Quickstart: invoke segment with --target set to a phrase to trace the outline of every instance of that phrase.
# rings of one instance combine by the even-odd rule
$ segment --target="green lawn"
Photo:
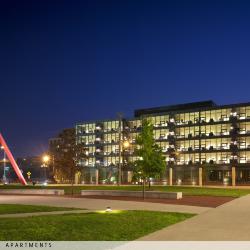
[[[27,205],[13,204],[0,204],[0,214],[10,214],[23,213],[42,212],[61,211],[66,211],[76,209],[74,208],[66,208],[60,207],[42,206]]]
[[[152,186],[150,190],[161,191],[175,192],[178,191],[183,192],[183,195],[194,195],[217,196],[223,196],[238,197],[243,196],[247,194],[250,194],[250,189],[230,188],[218,188],[198,187],[194,187],[172,186]],[[128,186],[103,186],[99,185],[101,186],[74,186],[73,189],[73,193],[76,194],[80,194],[80,190],[86,189],[93,190],[101,189],[106,190],[132,190],[136,191],[138,190],[142,190],[142,188],[143,187],[134,185]],[[40,188],[60,189],[64,189],[66,194],[71,194],[71,186],[46,186],[48,187],[40,186],[26,186],[26,187],[19,185],[7,185],[5,186],[0,186],[0,188],[6,189],[17,188],[35,188],[42,189]]]
[[[133,240],[155,231],[184,220],[193,216],[194,215],[189,214],[141,211],[115,211],[109,213],[105,212],[95,213],[45,216],[22,218],[5,218],[0,220],[0,240],[3,241],[56,241],[54,240],[61,241],[79,241],[116,240]]]
[[[177,192],[183,192],[183,195],[195,195],[216,196],[223,196],[238,197],[243,196],[247,194],[250,194],[250,189],[241,189],[221,188],[217,188],[197,187],[191,187],[171,186],[152,186],[150,190],[152,191],[156,191]],[[137,191],[138,190],[142,190],[142,187],[136,186],[120,186],[122,187],[112,186],[83,186],[84,187],[80,187],[80,189],[101,189],[110,190],[114,189],[121,190],[133,190]]]

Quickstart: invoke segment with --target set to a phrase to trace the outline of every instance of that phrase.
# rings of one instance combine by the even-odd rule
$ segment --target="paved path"
[[[69,210],[65,211],[60,211],[42,212],[35,212],[25,213],[7,214],[2,214],[1,213],[0,218],[9,218],[26,217],[38,216],[49,215],[54,215],[71,214],[77,214],[93,212],[92,210]]]
[[[155,241],[153,240],[188,241],[219,241],[235,241],[250,241],[250,195],[248,195],[224,204],[216,208],[200,214],[190,219],[155,232],[137,240],[148,240]]]
[[[123,210],[150,210],[155,211],[176,212],[193,213],[198,214],[203,213],[212,209],[213,208],[192,206],[181,205],[165,204],[145,202],[126,201],[112,200],[97,199],[83,198],[59,197],[58,196],[54,197],[48,196],[39,196],[7,195],[0,195],[0,204],[21,204],[40,205],[44,205],[62,207],[66,207],[83,208],[91,210],[104,210],[109,205],[112,209]]]

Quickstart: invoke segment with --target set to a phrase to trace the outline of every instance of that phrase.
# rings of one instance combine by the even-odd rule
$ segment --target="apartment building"
[[[122,179],[123,183],[128,183],[132,181],[133,169],[133,162],[137,159],[134,151],[136,146],[136,138],[141,129],[141,123],[142,119],[149,119],[154,127],[154,136],[156,143],[160,145],[166,160],[166,172],[161,180],[154,180],[171,185],[207,185],[211,184],[232,185],[250,184],[250,103],[246,103],[225,105],[218,105],[211,101],[199,102],[135,110],[133,118],[127,119],[118,119],[101,121],[87,122],[80,123],[76,125],[76,139],[77,143],[84,143],[88,153],[88,157],[79,163],[83,168],[82,181],[86,183],[116,183],[119,166],[122,170]]]

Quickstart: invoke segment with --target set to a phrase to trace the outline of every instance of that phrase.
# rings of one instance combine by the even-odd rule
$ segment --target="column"
[[[79,178],[78,173],[75,173],[75,184],[79,184]]]
[[[94,184],[98,185],[99,183],[99,171],[97,168],[95,171],[95,181],[96,183]]]
[[[170,186],[174,185],[172,183],[173,171],[173,170],[170,166],[169,171],[169,186]]]
[[[128,183],[131,183],[132,181],[132,171],[128,171],[127,175],[128,173],[128,178],[127,179]]]
[[[235,186],[236,184],[236,168],[234,167],[232,167],[232,186]]]
[[[80,184],[81,177],[81,173],[79,170],[76,174],[75,172],[75,184]]]
[[[202,169],[203,168],[199,167],[199,186],[202,186],[203,184],[202,173]]]

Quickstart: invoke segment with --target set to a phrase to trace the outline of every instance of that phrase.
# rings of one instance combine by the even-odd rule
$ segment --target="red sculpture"
[[[14,158],[5,141],[1,133],[0,134],[0,144],[3,148],[3,149],[5,152],[12,166],[20,181],[23,185],[27,185],[27,183],[20,170]]]

